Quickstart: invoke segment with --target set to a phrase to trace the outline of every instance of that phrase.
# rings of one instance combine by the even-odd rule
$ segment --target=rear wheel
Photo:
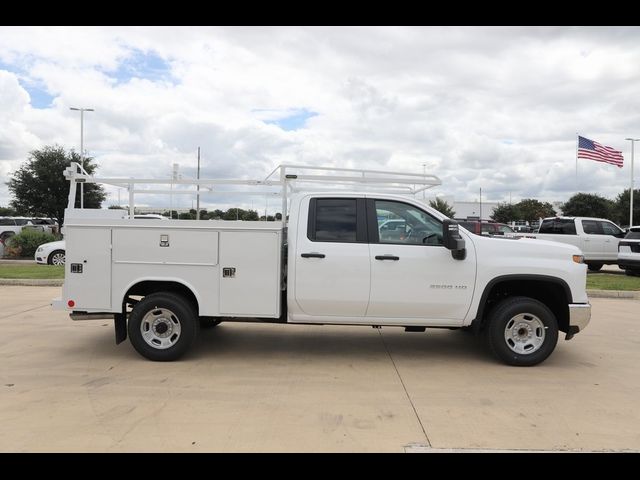
[[[49,256],[47,262],[51,265],[56,265],[58,266],[65,265],[65,251],[63,250],[54,250]]]
[[[625,274],[629,276],[640,276],[640,269],[625,269]]]
[[[171,361],[180,358],[189,348],[197,336],[199,324],[196,313],[192,305],[182,297],[174,294],[161,292],[146,296],[134,306],[129,318],[128,327],[128,334],[132,344],[138,353],[147,358],[154,361]]]
[[[598,271],[602,269],[603,265],[604,264],[598,263],[589,263],[588,265],[588,269],[591,271]]]
[[[489,347],[495,356],[509,365],[522,366],[533,366],[543,361],[554,351],[558,338],[558,325],[555,316],[546,305],[537,300],[527,297],[512,297],[504,300],[497,305],[490,314],[489,323],[485,332]]]

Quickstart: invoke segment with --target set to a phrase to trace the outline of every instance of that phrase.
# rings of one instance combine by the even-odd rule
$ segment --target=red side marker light
[[[73,300],[69,300],[68,303],[67,302],[69,308],[73,308],[75,306],[75,302]]]

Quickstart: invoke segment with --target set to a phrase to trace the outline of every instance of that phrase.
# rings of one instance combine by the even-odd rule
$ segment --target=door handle
[[[398,261],[399,259],[399,257],[398,256],[388,255],[378,255],[374,257],[377,260],[389,260]]]
[[[315,253],[302,253],[301,256],[303,258],[325,258],[325,254],[319,253]]]

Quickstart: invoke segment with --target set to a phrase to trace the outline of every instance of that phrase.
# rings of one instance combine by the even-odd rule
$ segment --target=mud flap
[[[120,344],[127,339],[127,332],[126,315],[122,314],[114,314],[114,318],[115,336],[116,344]]]

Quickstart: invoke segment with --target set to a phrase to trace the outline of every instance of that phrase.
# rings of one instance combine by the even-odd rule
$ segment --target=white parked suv
[[[619,242],[618,249],[618,264],[621,269],[624,269],[627,275],[640,275],[640,226],[634,226],[629,228],[628,232],[624,239]]]

